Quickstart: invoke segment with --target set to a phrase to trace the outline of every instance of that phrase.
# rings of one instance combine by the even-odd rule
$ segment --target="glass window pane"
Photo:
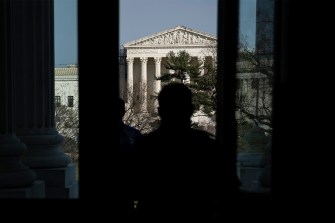
[[[161,88],[169,82],[181,82],[190,87],[193,93],[196,110],[192,118],[194,128],[202,129],[215,135],[216,126],[215,119],[216,104],[215,98],[217,34],[217,0],[141,0],[121,0],[120,5],[120,48],[119,55],[120,97],[126,101],[126,113],[123,119],[125,123],[137,128],[144,134],[157,128],[160,120],[157,110],[157,96]],[[171,59],[170,52],[174,53],[176,57],[182,60],[185,66],[181,68],[176,65],[167,67]],[[155,78],[165,76],[159,80]],[[178,54],[182,51],[186,54]]]
[[[72,162],[77,163],[79,155],[78,141],[79,131],[79,111],[78,102],[79,98],[78,85],[79,76],[78,71],[78,51],[77,47],[78,43],[77,10],[78,0],[54,0],[54,9],[55,57],[55,95],[57,95],[56,102],[59,102],[59,106],[55,108],[55,115],[56,127],[58,131],[65,138],[61,146],[65,153],[71,157]]]
[[[273,52],[274,0],[240,0],[240,31],[238,51],[237,72],[236,76],[238,81],[236,96],[236,115],[238,131],[238,142],[237,154],[238,168],[237,170],[242,184],[241,188],[242,190],[268,193],[271,188],[270,178],[271,172],[271,145],[272,125],[271,121],[272,109],[272,91],[273,69]]]

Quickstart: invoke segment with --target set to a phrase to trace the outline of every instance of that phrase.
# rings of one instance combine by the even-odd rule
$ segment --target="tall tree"
[[[172,50],[167,54],[167,58],[165,68],[172,71],[171,73],[164,73],[157,79],[162,81],[163,83],[176,82],[181,82],[188,86],[192,91],[194,96],[194,100],[195,110],[204,112],[207,116],[212,116],[215,109],[215,104],[216,99],[215,95],[216,71],[216,67],[211,63],[202,63],[198,61],[192,61],[189,53],[184,50],[177,52],[177,56]],[[201,75],[200,69],[205,69],[207,72],[203,75]]]
[[[272,91],[273,65],[272,55],[260,58],[257,54],[254,49],[249,48],[245,41],[241,38],[238,51],[238,58],[239,64],[237,67],[237,73],[238,82],[236,97],[237,120],[239,131],[242,135],[250,128],[250,121],[254,121],[255,124],[262,128],[271,135]],[[211,61],[207,61],[203,64],[198,61],[192,61],[190,55],[185,51],[180,51],[176,54],[170,50],[167,57],[165,68],[174,72],[162,74],[158,79],[165,83],[174,82],[181,82],[188,86],[192,90],[194,97],[194,103],[196,112],[200,111],[206,116],[214,120],[216,109],[216,89],[217,65],[215,60]],[[247,91],[242,91],[243,85],[239,75],[243,73],[248,76],[248,86],[250,85]],[[212,54],[212,58],[216,58],[216,46],[209,46],[209,50],[214,52],[206,52]],[[205,73],[201,75],[200,69],[204,69]]]

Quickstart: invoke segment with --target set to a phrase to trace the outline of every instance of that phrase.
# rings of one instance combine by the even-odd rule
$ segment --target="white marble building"
[[[55,69],[55,106],[56,126],[57,130],[64,136],[72,139],[78,142],[78,137],[79,131],[78,127],[79,121],[79,107],[78,74],[78,65],[74,64],[58,66]],[[64,105],[67,110],[73,111],[69,113],[65,112],[64,107],[59,107]],[[66,148],[66,143],[64,145]]]
[[[155,76],[159,77],[162,74],[172,72],[165,68],[166,56],[171,50],[175,53],[184,50],[188,52],[192,58],[191,62],[211,63],[216,62],[216,52],[217,38],[212,35],[182,26],[178,26],[123,44],[124,50],[120,51],[119,71],[120,73],[120,93],[127,103],[127,105],[133,105],[132,100],[136,100],[135,111],[142,113],[153,112],[157,106],[154,99],[153,95],[157,95],[163,84],[159,81],[155,80]],[[258,92],[258,88],[255,84],[255,80],[260,81],[265,83],[266,75],[255,71],[255,67],[250,62],[242,61],[238,61],[237,66],[238,72],[236,76],[240,84],[237,90],[239,94],[246,94],[250,99],[250,103],[253,107],[249,109],[256,114],[261,114],[258,106],[260,100],[264,100],[264,92]],[[215,126],[215,121],[204,115],[200,110],[192,116],[192,120],[202,126]],[[267,94],[266,101],[270,104],[269,99]],[[200,72],[204,73],[207,71],[203,70]]]
[[[151,111],[155,104],[152,96],[159,92],[161,88],[161,82],[154,79],[156,74],[157,77],[164,73],[171,72],[171,71],[166,70],[164,66],[168,52],[172,51],[176,53],[183,50],[187,51],[190,55],[193,61],[198,60],[202,62],[213,62],[217,53],[213,53],[213,49],[216,49],[216,45],[217,41],[216,37],[209,34],[181,26],[179,25],[170,29],[123,44],[123,46],[126,50],[127,54],[126,55],[127,69],[124,73],[120,68],[120,85],[121,93],[126,100],[128,105],[133,98],[140,99],[142,105],[138,108],[143,112]],[[204,69],[200,72],[204,73]]]
[[[55,106],[66,105],[64,106],[76,108],[78,107],[78,66],[76,65],[71,64],[64,66],[55,68]]]

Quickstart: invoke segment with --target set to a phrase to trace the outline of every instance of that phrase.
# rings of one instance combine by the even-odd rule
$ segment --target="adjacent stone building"
[[[76,64],[72,64],[68,65],[56,66],[55,71],[55,103],[56,107],[63,105],[70,107],[77,108],[78,106],[78,67]]]

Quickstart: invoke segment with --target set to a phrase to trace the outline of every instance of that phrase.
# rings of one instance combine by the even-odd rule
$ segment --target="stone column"
[[[201,56],[199,56],[198,59],[199,64],[201,65],[200,72],[200,76],[204,75],[204,70],[203,66],[205,61],[205,57]]]
[[[154,58],[155,62],[155,75],[157,78],[161,76],[161,62],[162,58],[160,57],[156,57]],[[160,92],[161,88],[161,82],[160,80],[156,80],[155,83],[155,87],[154,91],[157,95]]]
[[[147,112],[147,64],[148,58],[146,57],[142,57],[140,58],[141,64],[141,76],[140,89],[140,93],[142,97],[141,98],[141,111],[143,112]]]
[[[76,189],[70,188],[75,182],[75,167],[73,164],[69,165],[71,159],[60,150],[60,145],[63,141],[63,136],[59,134],[55,126],[54,89],[54,11],[52,0],[15,0],[12,7],[14,27],[13,28],[13,72],[15,80],[15,98],[14,102],[15,108],[16,132],[21,141],[26,144],[28,149],[23,159],[24,163],[31,167],[37,174],[37,179],[44,180],[47,186],[46,191],[46,197],[65,198],[70,196],[69,191],[74,195]]]
[[[16,136],[14,132],[13,119],[13,87],[12,64],[12,54],[11,56],[12,38],[11,25],[12,25],[10,8],[11,10],[11,1],[0,1],[0,78],[0,198],[4,197],[8,198],[13,197],[14,193],[23,193],[23,191],[20,192],[12,188],[24,188],[31,187],[37,175],[25,165],[22,163],[21,158],[27,148]],[[26,197],[24,195],[20,197]]]
[[[127,104],[129,107],[132,103],[134,95],[133,94],[133,70],[134,58],[132,57],[127,57],[127,90],[126,89],[127,95]]]
[[[155,75],[158,79],[161,75],[161,62],[162,58],[160,57],[156,57],[154,58],[155,64]],[[157,95],[158,95],[161,89],[161,80],[155,80],[154,89],[154,94]],[[158,101],[157,97],[154,101],[154,111],[157,112],[159,111],[157,111],[158,105]]]

